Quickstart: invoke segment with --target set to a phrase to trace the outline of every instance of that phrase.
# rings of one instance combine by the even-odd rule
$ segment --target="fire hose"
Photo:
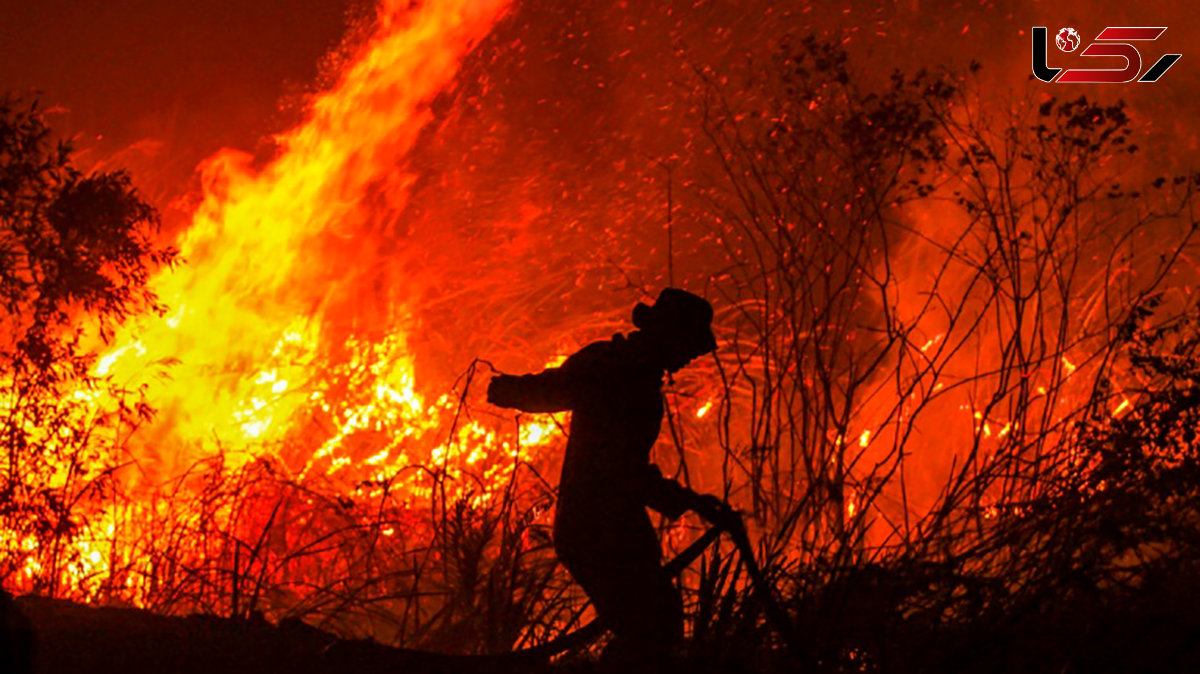
[[[764,605],[767,618],[783,641],[788,652],[793,658],[800,659],[802,651],[796,637],[794,626],[776,597],[773,587],[767,582],[758,565],[741,516],[737,511],[729,510],[727,531],[739,552],[743,564],[745,565],[755,591]]]
[[[728,534],[735,546],[751,580],[753,592],[764,607],[766,619],[781,638],[789,655],[797,661],[803,661],[793,625],[758,565],[741,516],[737,512],[722,504],[720,511],[712,513],[711,526],[697,539],[662,567],[673,579],[697,559],[724,533]],[[505,653],[482,655],[459,655],[439,654],[420,651],[406,651],[406,657],[420,657],[420,671],[447,672],[475,671],[481,674],[506,674],[537,671],[555,655],[584,646],[602,635],[607,628],[598,617],[579,628],[540,645]],[[355,650],[365,647],[360,642],[340,642],[325,652],[333,661],[358,667],[359,671],[378,671],[360,666],[368,659]],[[467,661],[472,664],[465,670]]]
[[[792,623],[776,597],[773,587],[767,582],[757,562],[741,515],[727,506],[719,521],[713,522],[706,532],[662,567],[673,579],[695,561],[723,533],[727,533],[735,546],[751,580],[753,590],[764,607],[767,620],[782,639],[789,655],[799,660],[801,652]],[[553,656],[584,645],[599,637],[606,629],[600,619],[594,619],[583,627],[537,646],[494,657],[507,659],[516,658],[525,661],[546,660]]]

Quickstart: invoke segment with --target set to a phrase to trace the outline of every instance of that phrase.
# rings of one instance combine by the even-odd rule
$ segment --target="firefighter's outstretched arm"
[[[488,402],[502,407],[513,408],[532,413],[544,413],[564,411],[572,407],[572,394],[573,384],[571,374],[563,368],[550,368],[540,373],[519,376],[502,374],[496,376],[490,381],[487,393]]]

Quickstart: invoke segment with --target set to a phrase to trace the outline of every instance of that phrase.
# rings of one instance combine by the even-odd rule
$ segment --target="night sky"
[[[291,127],[301,114],[304,95],[319,89],[328,58],[357,20],[372,15],[371,0],[193,0],[185,3],[156,0],[0,0],[0,89],[28,94],[37,90],[44,106],[53,109],[52,127],[77,141],[80,166],[128,167],[149,197],[162,207],[195,184],[194,167],[221,147],[232,147],[266,158],[272,151],[269,135]],[[1028,28],[1032,25],[1075,25],[1085,33],[1106,25],[1165,25],[1171,28],[1147,52],[1145,68],[1161,51],[1182,51],[1185,57],[1156,85],[1123,85],[1119,95],[1142,107],[1155,129],[1172,143],[1196,144],[1190,121],[1200,112],[1195,95],[1200,54],[1189,54],[1200,25],[1188,15],[1190,4],[1171,0],[1133,5],[1120,2],[1018,2],[903,0],[830,6],[754,1],[747,4],[760,9],[729,17],[729,24],[769,8],[793,13],[804,30],[836,31],[856,27],[854,57],[868,59],[885,73],[895,67],[963,66],[970,58],[981,61],[992,84],[1018,89],[1028,77]],[[580,2],[567,5],[530,0],[516,3],[521,18],[501,30],[500,40],[546,41],[559,30],[544,25],[531,37],[528,28],[541,16],[555,24],[574,13],[576,28],[590,21],[611,22],[622,2]],[[709,22],[728,2],[666,2],[653,11],[673,15],[667,23]],[[570,88],[515,81],[546,72],[509,63],[510,103],[534,89],[538,100]],[[716,35],[719,25],[685,35],[688,47],[705,51],[702,35]],[[1082,88],[1047,85],[1047,94],[1073,95]],[[588,58],[603,61],[610,45],[597,43]]]

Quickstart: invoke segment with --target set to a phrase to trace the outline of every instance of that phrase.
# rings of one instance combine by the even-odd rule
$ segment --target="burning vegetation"
[[[551,367],[589,340],[627,329],[623,309],[673,283],[711,299],[720,349],[672,383],[656,462],[694,489],[719,495],[746,516],[758,564],[784,606],[787,635],[775,633],[733,544],[717,542],[681,578],[688,620],[686,657],[711,671],[783,671],[800,664],[815,671],[1123,671],[1194,666],[1195,600],[1200,588],[1196,416],[1200,327],[1193,297],[1196,175],[1141,150],[1153,136],[1126,104],[1074,95],[1058,100],[1036,85],[1006,99],[991,92],[980,69],[867,73],[837,38],[803,36],[796,16],[747,61],[675,51],[670,87],[642,77],[662,118],[581,116],[580,108],[636,70],[617,59],[601,70],[582,49],[537,60],[533,9],[499,0],[381,1],[373,22],[267,163],[228,150],[208,161],[189,225],[170,241],[125,173],[79,173],[33,104],[11,97],[0,103],[0,447],[0,575],[5,591],[160,612],[303,622],[332,634],[445,653],[496,654],[547,643],[586,622],[592,610],[553,557],[549,534],[566,417],[506,414],[483,400],[489,374]],[[512,68],[552,74],[570,58],[587,87],[549,101],[500,76]],[[660,525],[668,555],[686,548],[703,530],[698,519]],[[622,5],[621,31],[655,34],[653,26]],[[553,175],[580,169],[578,190]]]

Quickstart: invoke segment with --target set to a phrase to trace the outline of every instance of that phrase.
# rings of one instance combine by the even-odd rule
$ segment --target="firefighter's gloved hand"
[[[676,520],[692,507],[695,495],[691,490],[684,487],[677,482],[663,477],[659,468],[655,464],[650,464],[645,467],[642,475],[646,504],[662,514],[669,520]]]
[[[487,390],[487,402],[504,407],[512,407],[516,405],[518,395],[517,386],[518,379],[516,376],[500,374],[491,379]]]
[[[715,496],[707,494],[697,494],[692,506],[693,510],[710,523],[728,530],[740,524],[740,518],[737,512],[725,502]]]

